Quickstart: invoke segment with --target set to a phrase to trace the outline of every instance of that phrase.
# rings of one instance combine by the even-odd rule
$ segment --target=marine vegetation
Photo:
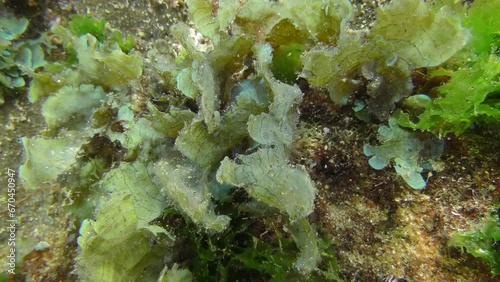
[[[25,78],[30,77],[28,99],[39,105],[47,128],[37,136],[21,138],[25,159],[18,171],[25,190],[36,191],[47,185],[58,186],[64,197],[64,209],[72,218],[78,247],[74,270],[81,281],[339,281],[346,277],[337,262],[336,235],[330,232],[323,216],[334,211],[333,203],[325,203],[326,186],[320,179],[333,178],[337,175],[316,176],[312,172],[324,165],[305,159],[304,148],[312,147],[303,118],[306,101],[337,108],[320,114],[332,120],[353,117],[365,128],[363,165],[369,171],[393,167],[396,173],[393,181],[406,189],[424,189],[446,164],[440,159],[448,139],[465,133],[474,127],[497,128],[500,120],[499,85],[500,64],[498,56],[500,24],[494,12],[500,10],[500,2],[477,0],[468,7],[452,1],[397,0],[379,7],[372,26],[366,29],[354,29],[352,2],[345,0],[233,1],[186,0],[191,23],[180,22],[171,27],[168,40],[156,40],[147,51],[139,50],[133,37],[124,35],[104,20],[81,14],[71,15],[69,22],[55,23],[41,40],[54,53],[45,60],[39,45],[11,43],[25,30],[27,22],[2,13],[0,23],[9,29],[2,29],[0,79],[7,88],[25,86]],[[498,255],[479,256],[474,234],[453,236],[450,245],[466,247],[467,251],[486,260],[493,269],[498,268]],[[415,79],[415,74],[425,74],[424,83]],[[426,82],[438,80],[440,84],[429,86]],[[488,226],[498,226],[498,221],[489,221]],[[323,100],[311,99],[312,95],[321,96]],[[341,162],[330,155],[332,162]]]
[[[498,207],[498,203],[495,208],[487,214],[480,224],[479,224],[471,230],[467,232],[456,233],[450,238],[449,245],[464,248],[468,253],[477,258],[484,260],[490,266],[492,275],[496,276],[500,274],[500,253],[497,246],[498,242],[500,242],[500,227],[498,223],[499,219]]]
[[[44,53],[41,43],[44,40],[24,40],[20,38],[26,30],[29,22],[26,18],[17,18],[13,15],[9,14],[5,9],[0,10],[0,83],[3,87],[0,90],[0,105],[4,103],[5,95],[14,95],[15,92],[27,85],[26,80],[27,77],[32,77],[36,69],[40,68],[45,64]]]

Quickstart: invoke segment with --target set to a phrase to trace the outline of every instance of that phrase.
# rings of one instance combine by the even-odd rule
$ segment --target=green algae
[[[151,50],[148,55],[153,64],[144,64],[140,54],[121,45],[122,37],[102,37],[100,31],[69,32],[60,26],[53,29],[68,50],[73,50],[75,57],[64,64],[53,63],[35,78],[30,90],[33,100],[43,100],[42,112],[53,138],[25,139],[27,162],[21,167],[24,181],[33,189],[79,167],[80,149],[92,133],[106,136],[120,152],[108,163],[97,153],[84,165],[80,177],[85,178],[92,173],[92,181],[80,181],[80,201],[91,200],[99,212],[93,216],[88,213],[80,228],[78,264],[78,274],[85,281],[119,281],[125,279],[186,281],[219,278],[224,282],[250,270],[264,280],[309,279],[313,281],[340,280],[333,250],[322,250],[316,224],[308,222],[313,216],[318,189],[305,167],[295,164],[294,146],[300,114],[298,108],[304,97],[303,90],[295,84],[298,71],[311,87],[328,89],[332,100],[340,104],[348,104],[357,91],[366,90],[366,112],[383,122],[389,120],[389,126],[380,126],[380,147],[365,145],[365,155],[373,156],[368,163],[377,170],[395,162],[395,170],[412,188],[421,189],[426,185],[420,172],[431,169],[435,156],[427,154],[429,136],[407,131],[399,127],[389,118],[397,103],[412,92],[410,76],[415,68],[441,65],[463,46],[468,34],[449,8],[433,9],[423,2],[406,0],[389,4],[379,11],[378,20],[368,34],[349,32],[344,22],[351,17],[352,9],[349,1],[318,1],[312,4],[307,1],[270,2],[254,1],[219,1],[218,9],[209,1],[188,1],[190,15],[197,30],[210,41],[199,43],[184,24],[175,25],[172,35],[181,45],[174,51]],[[44,150],[49,146],[62,159],[61,166],[40,175],[38,167],[51,158],[33,148]],[[166,94],[156,93],[157,89],[143,89],[138,80],[151,73],[165,81]],[[195,245],[196,257],[188,260],[189,268],[178,269],[183,246]],[[490,119],[497,119],[495,97],[486,95],[481,102]],[[80,129],[89,135],[76,143],[63,138],[66,129]],[[258,223],[271,230],[275,237],[263,240]],[[496,69],[491,68],[487,77],[494,77]],[[445,93],[452,84],[445,84],[441,89]],[[91,26],[94,20],[82,18]],[[68,153],[60,145],[71,147]],[[441,36],[440,26],[448,36]]]
[[[222,162],[217,174],[217,179],[219,182],[226,183],[237,186],[244,187],[250,196],[263,203],[275,208],[288,215],[293,222],[308,215],[313,211],[313,203],[315,196],[315,189],[313,184],[305,170],[287,165],[286,156],[282,149],[262,149],[253,154],[244,156],[239,156],[237,160],[231,161],[226,157]],[[287,195],[289,196],[285,202],[284,198]]]
[[[163,192],[172,203],[180,210],[187,214],[192,221],[210,230],[217,232],[222,231],[229,226],[230,217],[223,215],[216,215],[214,211],[214,207],[212,203],[207,181],[207,177],[201,169],[188,161],[180,159],[181,160],[163,161],[155,164],[155,174],[157,178],[157,182],[161,185]]]
[[[137,226],[139,218],[130,195],[114,193],[108,203],[102,204],[96,220],[85,220],[82,224],[78,241],[81,251],[77,261],[78,272],[82,281],[123,281],[129,279],[135,280],[140,278],[150,282],[162,265],[159,253],[154,251],[159,246],[150,246],[149,242],[150,236],[142,232]]]
[[[449,82],[437,87],[439,95],[428,104],[423,112],[416,116],[399,111],[395,115],[399,124],[408,127],[432,132],[441,137],[451,134],[460,135],[466,131],[474,124],[490,125],[497,127],[500,116],[500,110],[496,96],[500,88],[499,73],[500,75],[499,60],[497,50],[500,45],[497,34],[500,29],[498,22],[492,19],[491,11],[500,8],[499,2],[477,1],[470,7],[469,12],[461,11],[464,26],[469,27],[472,32],[470,41],[463,50],[454,56],[450,64],[432,72],[431,76],[444,76],[449,78]]]
[[[20,178],[25,182],[26,188],[31,189],[36,189],[43,183],[47,181],[55,181],[57,176],[70,169],[72,165],[76,162],[76,157],[81,147],[85,141],[86,137],[77,132],[66,132],[65,137],[53,138],[46,138],[40,137],[28,138],[24,137],[22,140],[26,156],[26,161],[19,169]],[[54,165],[48,165],[49,163]]]
[[[409,186],[415,189],[423,189],[426,185],[425,179],[421,175],[423,168],[430,169],[434,167],[429,163],[434,163],[435,159],[441,155],[443,148],[439,142],[435,142],[431,139],[420,139],[417,134],[403,130],[391,119],[388,127],[384,125],[380,126],[378,131],[379,135],[378,138],[381,144],[380,146],[372,146],[368,144],[364,145],[363,150],[365,155],[371,157],[368,162],[372,168],[379,170],[385,168],[393,159],[395,164],[394,166],[396,171],[405,181]]]
[[[495,209],[488,213],[484,219],[470,230],[465,232],[458,232],[452,235],[448,243],[451,246],[460,247],[473,256],[486,262],[490,266],[492,275],[495,276],[500,275],[500,253],[496,246],[500,239],[500,225],[498,222],[498,203]]]
[[[24,18],[16,18],[2,3],[0,14],[0,84],[3,88],[0,88],[0,106],[4,103],[6,94],[12,96],[17,91],[21,90],[28,85],[36,70],[44,66],[46,62],[42,44],[46,43],[43,38],[27,40],[22,38],[23,34],[27,31],[29,23],[28,19]]]
[[[66,86],[61,88],[52,96],[46,100],[42,108],[42,114],[46,121],[49,130],[57,130],[63,127],[74,130],[85,128],[88,125],[84,122],[88,120],[95,110],[101,106],[102,101],[106,98],[106,94],[100,86],[96,87],[93,85],[83,84],[78,87]]]

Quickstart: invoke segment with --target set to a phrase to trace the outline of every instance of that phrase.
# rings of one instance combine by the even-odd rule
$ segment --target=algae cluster
[[[18,91],[27,85],[27,78],[33,76],[34,72],[45,64],[44,55],[44,51],[41,44],[44,40],[34,40],[20,39],[27,29],[29,21],[25,18],[18,18],[3,8],[0,14],[0,85],[4,86],[0,90],[0,105],[4,103],[5,95],[9,94],[13,95]]]
[[[484,33],[473,18],[500,7],[478,0],[470,7],[470,14],[460,5],[450,1],[399,0],[380,7],[371,30],[353,30],[348,27],[354,9],[348,0],[231,1],[188,0],[187,5],[193,27],[181,22],[171,27],[172,45],[160,40],[145,54],[134,49],[135,42],[105,22],[86,15],[73,15],[68,26],[55,24],[45,36],[47,46],[61,51],[63,57],[45,64],[43,69],[33,74],[29,89],[29,101],[42,103],[41,112],[48,127],[40,136],[22,139],[26,160],[18,171],[26,189],[37,190],[45,183],[56,183],[66,190],[71,203],[65,209],[74,216],[79,231],[76,270],[81,281],[195,281],[204,280],[231,281],[246,275],[256,280],[293,281],[342,281],[334,250],[335,236],[324,231],[323,223],[313,220],[323,200],[318,198],[323,185],[314,182],[308,167],[300,165],[296,144],[301,136],[297,128],[301,117],[299,107],[306,98],[304,85],[327,94],[337,104],[354,108],[356,117],[367,124],[379,125],[379,146],[365,144],[366,164],[378,170],[393,164],[397,174],[413,189],[423,189],[427,184],[422,172],[441,169],[442,164],[437,160],[443,151],[443,136],[450,133],[461,134],[474,122],[498,127],[498,25]],[[433,89],[439,94],[431,99],[431,93],[414,93],[416,84],[411,75],[424,69],[434,76],[449,74],[451,81]],[[478,78],[482,81],[474,90],[464,94],[464,85],[473,85]],[[161,80],[165,88],[160,92],[151,80]],[[474,59],[463,68],[465,58],[471,54]],[[470,101],[463,103],[464,95],[470,95]],[[451,107],[458,102],[464,109]]]

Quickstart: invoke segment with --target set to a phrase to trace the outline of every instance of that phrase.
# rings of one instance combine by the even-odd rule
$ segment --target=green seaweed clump
[[[37,189],[42,183],[56,181],[58,175],[73,170],[78,171],[78,167],[86,169],[76,174],[82,174],[81,181],[85,182],[84,178],[88,178],[90,172],[100,171],[99,175],[105,171],[102,158],[84,163],[80,163],[81,156],[79,152],[81,146],[88,142],[90,138],[98,132],[91,132],[94,127],[104,130],[103,126],[111,120],[110,113],[110,105],[117,102],[108,93],[113,90],[116,97],[127,94],[127,84],[130,80],[139,78],[142,73],[142,58],[135,54],[126,54],[115,44],[111,42],[99,43],[94,36],[87,34],[77,37],[61,26],[56,25],[52,27],[53,36],[61,37],[64,47],[71,46],[76,50],[77,61],[72,64],[66,65],[55,62],[47,64],[41,72],[35,74],[29,89],[28,96],[31,102],[35,102],[43,98],[42,113],[48,128],[44,137],[23,138],[23,144],[27,157],[26,162],[20,168],[20,177],[25,183],[27,189]],[[47,170],[47,162],[52,157],[61,157],[61,162]],[[72,150],[65,150],[69,146]],[[47,150],[42,148],[51,148]]]
[[[291,163],[292,149],[298,118],[298,107],[303,95],[297,86],[284,83],[275,78],[271,69],[273,49],[270,44],[257,42],[256,38],[235,32],[233,38],[221,33],[213,34],[214,51],[201,50],[192,40],[188,26],[178,23],[173,33],[181,44],[181,57],[171,60],[177,67],[165,69],[177,88],[171,90],[177,97],[161,101],[138,101],[136,93],[143,70],[142,58],[132,50],[126,54],[109,36],[100,41],[93,29],[76,32],[59,25],[52,26],[52,35],[58,37],[68,59],[64,63],[52,62],[36,76],[30,88],[29,99],[42,102],[42,113],[48,128],[43,137],[25,138],[24,143],[27,160],[21,167],[20,178],[28,189],[36,189],[45,184],[62,184],[71,196],[66,209],[82,220],[78,241],[80,250],[77,260],[77,272],[84,281],[119,281],[129,277],[148,280],[169,277],[179,270],[181,279],[191,279],[187,269],[173,267],[180,253],[178,245],[198,234],[213,241],[228,234],[226,245],[235,244],[240,236],[258,242],[258,234],[252,234],[252,226],[245,223],[243,229],[233,230],[249,218],[266,226],[275,224],[279,239],[286,236],[290,244],[282,251],[277,241],[254,244],[253,249],[265,244],[269,250],[262,260],[271,260],[277,255],[285,257],[282,271],[268,269],[261,277],[305,276],[311,273],[322,276],[318,268],[322,256],[317,235],[307,218],[313,211],[316,189],[305,168]],[[235,264],[225,270],[212,267],[217,262],[227,263],[246,250],[239,250],[218,259],[201,255],[193,262],[193,278],[219,277],[243,270],[244,259],[235,259]],[[185,234],[180,226],[165,221],[162,216],[165,210],[173,210],[176,215],[175,221],[184,220],[191,227]],[[225,244],[212,247],[202,244],[197,251],[203,252],[225,253]],[[59,165],[47,170],[42,169],[52,154],[63,158]],[[267,175],[271,169],[279,181],[271,181]],[[274,215],[284,219],[275,223],[270,218]],[[236,202],[234,193],[244,193]],[[93,19],[83,18],[83,22],[92,23]],[[279,199],[286,196],[294,199],[285,201]],[[71,141],[71,135],[80,142]],[[202,271],[198,264],[205,265]],[[71,150],[65,151],[70,143]]]
[[[462,21],[465,27],[470,28],[471,32],[470,40],[463,50],[450,59],[450,63],[429,73],[431,77],[443,76],[449,78],[448,82],[436,88],[438,96],[425,106],[423,111],[417,116],[399,111],[394,115],[400,125],[411,128],[429,131],[443,137],[449,133],[460,135],[470,128],[473,124],[488,125],[498,128],[500,121],[500,105],[499,101],[500,85],[500,58],[498,53],[500,46],[500,24],[494,11],[500,10],[500,2],[480,0],[473,2],[467,11],[462,11]]]
[[[127,53],[134,47],[135,43],[134,36],[130,35],[124,40],[122,33],[118,30],[114,29],[107,29],[106,22],[105,20],[98,20],[86,14],[75,14],[70,16],[71,21],[68,26],[68,30],[73,34],[79,37],[86,34],[89,34],[95,37],[100,42],[108,41],[117,43],[123,52]]]
[[[97,38],[101,42],[105,39],[104,35],[104,31],[106,23],[104,20],[97,20],[92,17],[88,15],[76,14],[70,16],[71,21],[68,26],[68,30],[73,34],[79,37],[86,34],[90,34]]]
[[[500,104],[498,103],[500,64],[497,52],[498,48],[498,34],[500,28],[491,11],[500,9],[499,2],[483,1],[474,1],[468,10],[458,4],[438,3],[434,6],[418,1],[398,1],[390,4],[378,14],[378,21],[368,35],[378,47],[364,51],[367,59],[374,52],[380,52],[385,61],[386,65],[365,62],[361,72],[365,78],[370,80],[367,89],[370,99],[363,110],[380,118],[389,117],[389,112],[396,108],[386,101],[396,102],[403,98],[403,107],[398,108],[390,116],[390,127],[397,125],[415,130],[431,132],[426,134],[405,132],[400,128],[401,136],[407,135],[406,140],[401,143],[416,154],[405,161],[400,155],[408,155],[398,149],[397,143],[386,143],[388,154],[383,162],[371,146],[365,144],[365,154],[371,156],[370,165],[377,169],[385,167],[389,160],[388,156],[396,151],[400,154],[394,154],[396,172],[402,176],[411,187],[421,189],[426,185],[420,173],[423,169],[416,164],[423,161],[427,169],[432,170],[432,160],[439,156],[438,150],[434,152],[429,161],[417,153],[423,148],[412,141],[417,134],[429,140],[433,140],[432,133],[440,138],[450,133],[460,135],[474,124],[484,124],[498,128],[500,119]],[[396,80],[408,81],[411,72],[419,72],[416,70],[428,70],[429,79],[440,77],[446,78],[441,85],[424,94],[418,92],[408,98],[412,88],[392,85]],[[390,28],[400,16],[390,14],[399,13],[410,21],[400,18],[401,29],[398,35],[398,29]],[[357,88],[342,85],[337,93],[349,93]],[[382,125],[379,130],[379,139],[384,139],[381,134],[387,130]],[[415,30],[416,26],[419,31],[406,34],[405,30]],[[405,9],[415,9],[416,13],[404,12]],[[351,62],[349,66],[354,66],[360,62]],[[448,36],[441,36],[444,32]]]
[[[396,172],[404,179],[409,186],[415,189],[420,189],[424,188],[426,184],[424,178],[420,175],[424,168],[431,170],[437,167],[434,160],[442,153],[443,149],[442,142],[431,140],[433,139],[420,139],[416,133],[406,131],[398,126],[391,118],[389,121],[389,127],[383,125],[378,128],[380,146],[364,145],[363,149],[366,156],[372,156],[369,161],[370,166],[379,170],[387,166],[394,159]]]
[[[150,281],[157,278],[156,273],[144,271],[153,267],[158,268],[162,265],[160,246],[151,246],[149,242],[153,234],[141,232],[137,227],[141,215],[136,213],[132,196],[124,194],[113,194],[101,208],[96,221],[86,219],[79,230],[81,235],[78,239],[78,243],[81,248],[81,252],[78,258],[78,264],[80,276],[83,281],[135,281],[139,280]]]
[[[498,245],[500,242],[500,233],[499,212],[500,204],[496,204],[494,210],[487,214],[480,224],[474,227],[470,231],[457,233],[453,234],[448,244],[450,246],[465,248],[466,252],[477,258],[481,259],[489,265],[493,276],[500,275],[500,252]]]
[[[32,77],[36,69],[41,67],[45,64],[43,47],[41,45],[41,40],[20,40],[20,38],[27,29],[29,22],[26,18],[17,18],[13,15],[0,3],[0,86],[0,105],[4,103],[5,95],[14,93],[15,91],[27,86],[27,78]]]
[[[347,104],[352,95],[365,86],[369,97],[364,111],[380,120],[386,121],[395,107],[395,103],[411,94],[412,86],[410,77],[412,71],[418,68],[438,66],[447,60],[463,47],[467,41],[467,30],[461,26],[460,20],[449,7],[444,6],[437,10],[430,4],[423,1],[405,0],[392,2],[380,8],[377,14],[377,19],[374,25],[367,34],[350,32],[346,28],[340,31],[336,45],[327,47],[319,45],[305,52],[302,57],[304,66],[301,76],[307,79],[313,86],[327,88],[333,101],[339,104]]]

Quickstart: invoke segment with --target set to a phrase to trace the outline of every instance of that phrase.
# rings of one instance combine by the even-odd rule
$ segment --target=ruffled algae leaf
[[[240,1],[234,0],[220,0],[214,5],[214,1],[206,0],[187,0],[188,8],[190,17],[198,31],[204,36],[210,38],[215,45],[219,45],[221,38],[230,26],[235,18],[236,15],[241,7]]]
[[[213,9],[212,2],[208,0],[187,0],[186,3],[188,4],[189,12],[190,17],[197,29],[205,36],[215,41],[219,40],[216,36],[218,33],[220,26],[216,19],[213,16]]]
[[[156,218],[160,216],[162,212],[168,205],[165,197],[160,190],[155,184],[152,179],[152,168],[139,161],[132,163],[121,163],[119,167],[109,171],[101,181],[99,185],[107,191],[114,193],[123,193],[131,195],[134,207],[137,217],[137,228],[144,228],[148,229],[150,227],[149,223]],[[161,228],[165,234],[167,232],[162,228],[158,226],[154,228]],[[173,238],[170,234],[169,237]]]
[[[161,156],[161,152],[172,145],[172,140],[168,138],[165,138],[165,135],[156,130],[153,125],[153,122],[144,117],[137,120],[132,120],[129,125],[128,129],[123,133],[109,133],[111,139],[120,141],[123,147],[127,149],[126,159],[134,159],[138,158],[144,160],[150,161],[156,159]]]
[[[128,35],[124,40],[123,34],[118,30],[114,29],[111,33],[108,38],[109,41],[117,43],[120,48],[123,52],[128,53],[134,48],[136,43],[135,39],[132,35]]]
[[[213,232],[220,232],[227,228],[231,219],[225,215],[218,215],[215,213],[209,190],[207,177],[202,169],[192,162],[181,157],[171,157],[167,160],[163,160],[154,164],[154,170],[155,180],[161,187],[163,193],[172,204],[186,215],[194,222]]]
[[[500,22],[498,19],[498,12],[500,9],[500,1],[479,0],[475,0],[467,11],[467,17],[464,17],[463,22],[464,26],[471,29],[472,33],[469,45],[476,54],[487,54],[495,51],[495,48],[500,48],[499,30],[500,32]]]
[[[298,114],[297,107],[301,100],[303,95],[298,86],[292,86],[274,79],[269,68],[272,58],[272,47],[267,43],[258,49],[257,58],[258,71],[264,76],[271,91],[271,96],[273,97],[273,101],[269,107],[269,113],[262,113],[259,115],[253,115],[249,118],[248,125],[248,132],[250,137],[261,144],[270,145],[284,144],[288,146],[292,144],[293,138],[294,130],[298,121]]]
[[[106,29],[106,24],[107,24],[105,20],[98,20],[86,14],[74,14],[70,16],[71,21],[68,26],[68,30],[77,37],[84,35],[89,34],[97,38],[100,43],[106,41],[116,43],[118,44],[121,50],[127,53],[134,47],[135,42],[134,37],[130,34],[125,40],[122,34],[119,30],[113,29],[112,30]]]
[[[194,99],[198,96],[199,92],[198,88],[193,82],[192,76],[192,72],[191,68],[184,68],[177,74],[176,79],[176,87],[186,96],[192,99]]]
[[[227,83],[231,76],[245,67],[245,60],[251,53],[254,42],[250,37],[244,36],[224,36],[214,50],[207,53],[205,60],[211,65],[218,77],[218,79],[223,85]]]
[[[54,95],[49,97],[42,106],[42,114],[46,121],[49,130],[57,130],[63,127],[71,129],[82,129],[86,127],[89,119],[97,108],[99,108],[107,96],[102,87],[89,84],[83,84],[78,87],[72,86],[65,86],[58,90]]]
[[[26,18],[17,18],[13,15],[2,5],[0,13],[0,87],[0,105],[4,104],[4,94],[14,94],[17,92],[10,90],[23,87],[28,86],[28,81],[26,77],[30,78],[34,75],[34,71],[45,64],[44,56],[44,52],[41,46],[43,39],[33,40],[21,39],[21,35],[25,32],[28,26],[29,22]]]
[[[365,60],[366,50],[362,47],[360,35],[356,34],[350,34],[343,30],[340,33],[336,47],[317,46],[304,53],[302,57],[304,67],[300,76],[306,78],[313,86],[320,87],[327,87],[333,101],[339,104],[346,104],[349,96],[354,92],[354,88],[347,78],[360,67]]]
[[[246,34],[254,36],[257,42],[264,42],[266,38],[272,29],[282,18],[279,14],[281,10],[278,3],[269,1],[249,0],[244,3],[234,20],[234,24],[233,29],[240,34]]]
[[[291,166],[288,162],[284,149],[279,147],[261,149],[254,153],[249,155],[240,155],[233,161],[226,157],[221,163],[221,165],[217,172],[217,181],[245,188],[248,194],[253,198],[271,207],[276,208],[281,212],[289,216],[292,222],[305,217],[313,211],[316,190],[313,183],[304,168]]]
[[[104,40],[104,31],[106,23],[104,20],[97,20],[90,16],[85,14],[74,14],[70,16],[71,21],[67,27],[70,32],[78,37],[83,35],[90,34],[97,38],[100,42]]]
[[[77,53],[78,59],[78,69],[83,78],[89,82],[97,85],[108,86],[126,84],[131,80],[139,78],[142,73],[142,58],[137,54],[125,54],[116,44],[114,48],[105,48],[99,44],[96,38],[89,34],[77,38],[74,42],[74,47]]]
[[[6,9],[2,9],[0,13],[0,51],[3,51],[5,47],[9,46],[11,41],[19,38],[24,32],[28,28],[29,20],[25,18],[19,18],[19,19],[12,15],[8,13]]]
[[[39,73],[33,73],[33,78],[30,84],[28,94],[28,98],[31,103],[35,103],[41,98],[48,96],[54,93],[62,87],[66,85],[67,80],[66,75],[70,73],[63,71],[64,67],[63,65],[57,63],[53,63],[44,66],[44,71]]]
[[[500,224],[498,220],[498,210],[500,206],[497,202],[495,209],[489,212],[483,220],[476,226],[475,226],[466,232],[458,232],[452,235],[448,244],[450,246],[465,248],[466,252],[477,258],[481,259],[487,263],[490,266],[492,275],[495,276],[500,275],[500,251],[497,246],[500,241]]]
[[[463,47],[467,41],[468,37],[468,32],[461,26],[460,18],[456,17],[452,10],[445,6],[436,11],[432,8],[430,4],[423,1],[407,0],[398,0],[390,3],[382,7],[377,14],[377,20],[369,35],[375,43],[378,37],[388,43],[384,52],[391,52],[400,59],[404,61],[414,68],[421,67],[430,67],[439,65],[448,59]]]
[[[292,44],[283,45],[279,46],[275,52],[274,52],[272,69],[273,75],[279,80],[291,84],[296,80],[298,75],[302,68],[302,64],[300,58],[300,56],[304,50],[304,46],[299,43],[290,43]]]
[[[234,20],[241,7],[240,1],[236,0],[219,0],[218,2],[217,17],[216,17],[219,24],[219,30],[223,32],[224,32],[230,27]]]
[[[204,121],[209,133],[212,134],[218,128],[221,121],[221,101],[224,95],[224,91],[228,90],[231,85],[229,82],[231,76],[242,68],[247,54],[251,51],[252,41],[244,37],[234,37],[230,38],[224,38],[221,42],[221,46],[215,50],[200,56],[197,51],[193,51],[193,60],[190,66],[181,70],[176,76],[177,88],[185,95],[190,98],[198,98],[198,102],[200,110],[200,116]]]
[[[175,142],[176,148],[191,160],[203,167],[208,167],[217,163],[246,137],[248,133],[245,125],[251,115],[256,115],[264,111],[267,107],[267,94],[263,87],[248,81],[237,84],[234,88],[234,96],[236,100],[222,117],[221,125],[215,133],[210,133],[202,121],[196,119],[189,125],[184,128]]]
[[[175,142],[176,148],[191,160],[204,167],[208,167],[216,163],[230,150],[234,142],[230,142],[233,136],[228,136],[216,134],[210,134],[202,121],[197,121],[195,120],[183,130]],[[237,137],[236,140],[241,139]]]
[[[291,0],[282,2],[283,7],[282,7],[280,15],[285,18],[289,18],[298,28],[309,33],[311,38],[321,42],[335,42],[340,31],[342,21],[347,20],[352,16],[352,7],[349,0],[325,0],[319,1],[297,0]]]
[[[261,144],[270,145],[284,144],[290,146],[292,143],[294,135],[294,131],[298,120],[298,114],[297,107],[301,100],[303,94],[297,86],[293,86],[277,81],[273,81],[271,84],[272,93],[274,94],[274,98],[273,102],[269,107],[269,113],[263,113],[257,116],[253,115],[249,118],[248,125],[248,130],[250,137]]]
[[[152,103],[148,102],[147,106],[152,116],[146,116],[145,118],[152,122],[152,125],[155,130],[166,135],[171,138],[176,138],[179,134],[183,127],[191,123],[194,118],[195,118],[196,114],[189,110],[182,110],[171,106],[167,114],[159,111]]]
[[[474,122],[498,124],[500,120],[500,107],[489,99],[493,97],[500,91],[500,83],[498,79],[500,72],[500,58],[495,55],[488,56],[484,55],[479,57],[470,66],[453,71],[435,71],[432,75],[446,75],[450,76],[449,82],[437,88],[440,93],[438,97],[428,104],[424,112],[418,116],[418,122],[411,121],[408,113],[404,113],[400,111],[395,114],[396,121],[401,125],[412,128],[430,131],[439,136],[444,136],[449,133],[453,133],[459,135],[466,131]]]
[[[24,148],[25,156],[25,163],[19,167],[19,174],[25,188],[32,190],[38,188],[42,183],[55,180],[58,175],[70,169],[75,162],[79,151],[86,140],[86,136],[82,136],[81,132],[66,132],[63,137],[53,138],[49,139],[41,137],[35,137],[31,138],[23,137],[21,140]]]
[[[346,0],[335,0],[315,1],[295,0],[276,3],[272,2],[255,0],[251,0],[245,2],[236,16],[234,22],[234,29],[239,32],[254,35],[258,43],[263,43],[271,32],[275,25],[284,19],[288,19],[304,34],[308,37],[316,41],[326,42],[335,41],[337,35],[340,29],[341,23],[344,19],[348,19],[351,15],[352,9],[350,2]]]
[[[150,245],[151,236],[138,229],[138,215],[135,208],[133,198],[130,194],[113,193],[109,199],[101,201],[101,205],[96,220],[84,220],[80,229],[80,235],[78,239],[78,244],[81,250],[77,258],[77,271],[82,281],[100,281],[104,282],[125,281],[156,281],[163,265],[162,257],[156,249],[161,249],[159,245]],[[166,252],[162,248],[162,253]]]
[[[22,48],[17,52],[15,60],[16,63],[21,70],[21,73],[26,75],[33,76],[35,70],[45,65],[47,63],[44,59],[44,52],[41,46],[38,44],[30,45],[32,44],[24,44]]]
[[[179,55],[174,58],[175,66],[179,69],[181,69],[192,66],[192,62],[196,60],[202,60],[206,57],[203,51],[205,46],[200,44],[194,37],[192,32],[193,30],[191,27],[184,23],[175,23],[171,28],[172,36],[180,43],[182,47],[179,51]]]
[[[204,89],[201,98],[200,109],[209,133],[213,133],[220,124],[221,120],[219,109],[220,109],[220,93],[219,80],[211,65],[201,63],[196,60],[193,64],[193,70],[192,74],[193,82],[197,85],[199,89]]]
[[[307,220],[308,219],[302,218],[293,223],[288,226],[288,229],[300,251],[300,255],[295,264],[296,268],[305,273],[309,273],[317,268],[317,265],[321,258],[317,237],[314,230]]]

